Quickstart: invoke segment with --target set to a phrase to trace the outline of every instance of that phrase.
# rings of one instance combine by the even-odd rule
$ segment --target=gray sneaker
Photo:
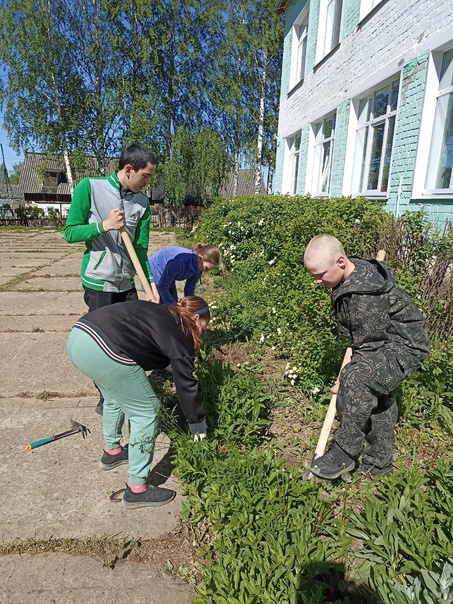
[[[123,496],[122,505],[124,509],[131,509],[143,507],[155,507],[164,505],[171,502],[176,497],[176,492],[169,489],[157,487],[148,484],[146,491],[139,493],[133,493],[128,485]]]
[[[128,463],[128,445],[126,444],[123,448],[121,452],[116,455],[112,455],[104,451],[99,464],[101,469],[106,470],[110,470],[120,465]]]

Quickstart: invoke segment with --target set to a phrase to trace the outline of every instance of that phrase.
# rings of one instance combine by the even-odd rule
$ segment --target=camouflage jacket
[[[347,279],[336,287],[332,293],[332,308],[331,317],[338,322],[339,333],[348,337],[353,351],[359,352],[374,351],[382,348],[395,351],[403,369],[411,370],[429,355],[429,344],[424,317],[410,297],[395,285],[395,274],[386,263],[357,257],[350,257],[355,268]]]

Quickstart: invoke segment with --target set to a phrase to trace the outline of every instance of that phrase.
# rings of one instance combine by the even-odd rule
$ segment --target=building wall
[[[387,209],[399,214],[408,209],[418,209],[423,206],[436,223],[440,224],[447,218],[453,219],[453,199],[423,198],[413,192],[413,179],[420,165],[426,171],[426,158],[419,160],[430,143],[419,143],[419,130],[426,94],[436,95],[436,91],[427,87],[427,72],[433,52],[453,46],[453,2],[442,0],[384,0],[360,21],[360,0],[344,0],[340,44],[315,65],[316,46],[321,0],[311,0],[310,8],[305,79],[290,90],[291,57],[293,24],[306,3],[301,0],[296,0],[286,12],[285,51],[283,61],[281,99],[279,123],[279,146],[274,186],[275,192],[284,191],[284,157],[285,139],[301,129],[305,129],[331,112],[338,111],[332,164],[331,195],[352,194],[352,166],[354,157],[355,135],[353,101],[392,77],[400,78],[400,91],[389,181]],[[300,170],[309,151],[301,145]],[[310,180],[299,173],[299,186],[304,187]],[[298,193],[313,193],[304,189],[298,189]]]
[[[348,126],[350,107],[350,101],[346,100],[338,106],[336,120],[336,131],[334,143],[333,158],[331,185],[331,196],[342,196],[343,179],[348,130]]]

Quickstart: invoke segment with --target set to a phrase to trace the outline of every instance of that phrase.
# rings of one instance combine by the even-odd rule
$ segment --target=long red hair
[[[183,333],[192,337],[194,344],[194,349],[196,353],[200,348],[201,340],[197,324],[193,316],[199,311],[207,308],[209,309],[199,316],[208,323],[210,319],[210,313],[209,308],[205,300],[199,296],[186,296],[180,300],[177,304],[166,305],[168,312],[173,316],[180,327]]]

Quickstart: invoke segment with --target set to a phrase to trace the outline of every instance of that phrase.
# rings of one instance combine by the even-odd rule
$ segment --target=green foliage
[[[44,210],[31,204],[24,204],[16,208],[15,212],[16,216],[21,222],[21,224],[27,225],[29,220],[38,220],[44,216]]]
[[[181,126],[176,132],[173,142],[173,146],[170,158],[163,167],[165,178],[166,193],[172,205],[177,207],[183,205],[186,197],[190,196],[198,203],[204,204],[210,195],[217,195],[221,185],[229,168],[229,161],[225,146],[219,134],[208,128],[204,128],[193,137],[189,135],[186,129]]]
[[[450,431],[453,424],[453,340],[450,339],[442,343],[434,343],[430,356],[422,365],[419,371],[402,383],[400,389],[401,394],[400,413],[402,421],[411,425],[423,425],[431,421],[438,421]]]
[[[105,167],[105,158],[118,156],[124,146],[139,141],[153,149],[163,163],[169,161],[178,142],[175,138],[179,128],[184,127],[195,139],[186,162],[194,150],[201,159],[196,180],[201,188],[200,197],[204,201],[207,188],[214,196],[224,175],[219,168],[224,162],[224,148],[242,164],[246,156],[251,165],[264,157],[264,163],[274,162],[284,18],[276,16],[273,0],[247,1],[240,4],[209,0],[176,1],[156,0],[152,3],[141,0],[109,2],[102,0],[7,0],[0,5],[0,59],[5,68],[4,78],[0,83],[0,97],[5,107],[5,126],[14,150],[39,148],[54,153],[66,152],[71,156],[78,150],[98,159],[99,165]],[[264,144],[264,156],[257,144],[258,135]],[[180,190],[172,200],[177,206],[181,199]],[[175,166],[170,166],[170,179],[175,177]]]
[[[422,570],[420,575],[416,577],[408,576],[404,582],[389,582],[389,602],[397,604],[411,604],[413,601],[421,604],[434,604],[449,601],[453,601],[453,558],[449,558],[443,565],[439,565],[439,569],[431,571]]]
[[[50,208],[48,212],[49,223],[54,226],[58,226],[61,225],[61,220],[60,213],[58,209]]]
[[[383,602],[404,602],[405,600],[395,599],[397,591],[395,585],[404,583],[408,577],[422,574],[424,578],[429,576],[429,572],[453,555],[453,518],[451,512],[453,477],[451,464],[439,462],[430,474],[424,475],[415,469],[404,473],[395,473],[373,493],[367,493],[363,509],[360,513],[352,511],[349,520],[348,534],[362,541],[364,547],[359,551],[355,550],[355,556],[363,562],[355,577],[369,579],[371,585],[381,597]],[[430,601],[421,599],[420,602]]]
[[[231,200],[217,200],[207,212],[197,236],[220,247],[227,272],[221,279],[221,286],[226,292],[215,311],[215,320],[226,325],[235,340],[251,340],[273,349],[276,353],[288,359],[286,378],[293,384],[298,384],[308,397],[319,391],[327,393],[340,365],[346,343],[337,342],[335,323],[330,320],[330,297],[328,292],[317,285],[303,267],[303,251],[313,236],[323,233],[332,234],[341,240],[348,254],[372,257],[382,248],[387,252],[387,261],[396,271],[398,285],[410,295],[426,314],[433,342],[431,358],[425,363],[422,370],[405,383],[402,392],[402,407],[404,417],[416,408],[416,416],[421,422],[423,406],[429,408],[429,417],[448,419],[453,387],[450,340],[453,312],[453,281],[447,277],[453,258],[453,236],[433,232],[423,212],[407,213],[398,220],[383,210],[381,204],[364,199],[315,199],[308,197],[256,196]]]
[[[12,169],[9,174],[3,162],[0,165],[0,184],[5,184],[9,183],[11,185],[17,185],[19,182],[20,176],[23,166],[23,162],[20,162],[13,165]]]
[[[265,438],[268,398],[251,370],[243,366],[237,373],[204,351],[196,372],[210,421],[207,439],[198,442],[176,429],[172,437],[176,451],[175,466],[178,477],[185,485],[184,519],[200,545],[203,559],[202,578],[194,604],[269,603],[281,604],[368,603],[405,604],[410,601],[436,603],[451,592],[451,559],[453,555],[453,518],[451,514],[453,479],[451,463],[440,462],[426,474],[415,468],[369,482],[365,479],[342,485],[328,484],[321,488],[315,482],[302,480],[303,467],[296,465],[288,469]],[[420,600],[405,600],[412,590],[420,594]]]

